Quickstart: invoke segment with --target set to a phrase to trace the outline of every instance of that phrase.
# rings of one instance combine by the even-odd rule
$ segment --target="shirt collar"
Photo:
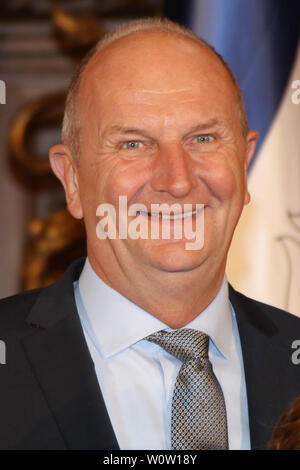
[[[102,355],[106,358],[118,353],[155,332],[164,329],[170,329],[167,325],[107,285],[94,271],[87,258],[78,283],[79,293],[88,318],[89,323]],[[216,347],[224,357],[228,357],[230,353],[230,346],[232,335],[232,322],[230,305],[228,293],[228,284],[225,276],[220,289],[214,300],[195,318],[184,327],[200,330],[208,334]]]

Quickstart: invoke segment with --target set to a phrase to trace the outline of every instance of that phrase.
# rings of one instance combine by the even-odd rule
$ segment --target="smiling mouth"
[[[161,213],[153,212],[139,211],[139,213],[145,216],[157,219],[168,220],[180,220],[197,215],[201,212],[198,210],[193,210],[191,211],[187,211],[173,214],[171,213]]]

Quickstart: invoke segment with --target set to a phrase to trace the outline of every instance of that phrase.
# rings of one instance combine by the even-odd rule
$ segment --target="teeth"
[[[161,215],[162,219],[173,220],[181,219],[192,216],[192,215],[196,214],[196,211],[191,211],[182,213],[174,214],[163,214]]]
[[[196,214],[197,212],[196,210],[192,210],[194,211],[190,211],[176,214],[166,214],[156,213],[152,213],[141,211],[141,213],[152,217],[161,218],[167,220],[176,220],[186,218]]]

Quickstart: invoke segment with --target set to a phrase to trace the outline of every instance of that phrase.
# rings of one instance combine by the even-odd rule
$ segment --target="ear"
[[[78,167],[76,164],[68,147],[62,144],[58,144],[50,148],[49,153],[50,164],[54,173],[61,182],[64,187],[68,209],[72,216],[80,220],[83,216],[83,212],[80,197],[78,178]]]
[[[246,205],[250,202],[251,198],[251,197],[248,191],[247,182],[247,174],[249,165],[251,161],[254,156],[257,142],[259,136],[257,131],[253,130],[249,130],[246,137],[247,145],[245,160],[244,167],[244,173],[246,185],[244,204],[245,205]]]

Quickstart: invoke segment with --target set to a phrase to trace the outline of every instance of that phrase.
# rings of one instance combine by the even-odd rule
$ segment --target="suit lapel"
[[[284,410],[284,404],[289,402],[288,395],[291,391],[288,384],[289,380],[288,373],[290,369],[290,350],[278,342],[278,328],[262,308],[262,304],[249,299],[230,288],[230,299],[235,311],[237,319],[243,356],[248,403],[251,444],[251,449],[266,449],[275,425],[279,417]]]
[[[46,400],[68,449],[118,449],[117,441],[113,431],[96,376],[93,363],[87,347],[76,308],[73,291],[73,281],[77,279],[82,268],[83,261],[74,263],[59,282],[41,291],[36,303],[27,319],[28,323],[37,327],[36,331],[22,340],[27,355]]]

